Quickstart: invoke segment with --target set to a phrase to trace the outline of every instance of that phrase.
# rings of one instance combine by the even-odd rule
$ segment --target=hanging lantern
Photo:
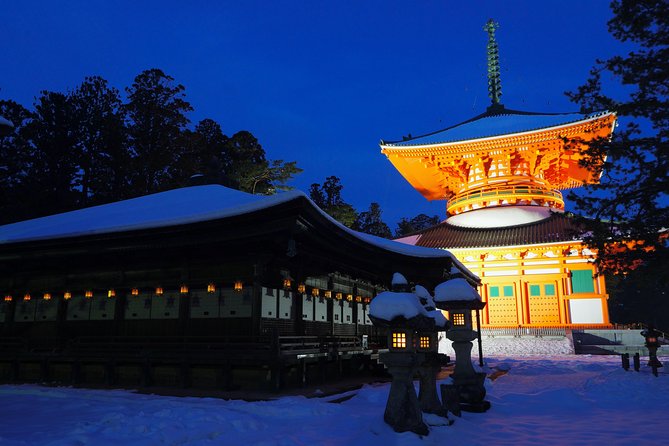
[[[155,294],[159,296],[164,294],[162,293],[164,292],[162,287],[156,287],[155,292]]]
[[[31,299],[31,297],[29,293],[26,293],[23,298],[24,301],[30,301]]]
[[[287,278],[283,280],[283,288],[286,289],[290,289],[292,285],[291,279]]]
[[[4,300],[6,302],[11,302],[13,299],[11,295],[5,295]]]
[[[317,288],[313,288],[311,294],[313,295],[311,296],[318,297],[320,294],[320,290]]]
[[[116,294],[114,289],[109,289],[107,294],[108,296],[108,298],[113,298],[117,295]]]
[[[306,292],[306,287],[304,283],[300,283],[297,289],[298,293],[303,294]]]
[[[48,293],[44,293],[43,298],[43,299],[49,301],[47,300],[51,300],[51,294],[47,292]]]
[[[362,296],[357,295],[355,299],[357,303],[361,303],[362,301]]]
[[[241,292],[243,289],[243,282],[240,280],[238,280],[234,282],[234,291]]]
[[[324,297],[327,298],[331,298],[332,296],[332,292],[329,290],[325,290],[324,293]]]
[[[139,292],[138,288],[132,288],[131,291],[131,295],[136,296],[140,295],[139,294]]]
[[[335,296],[337,300],[342,300],[343,296],[344,295],[340,292],[337,292]]]
[[[187,294],[189,291],[188,286],[184,284],[185,285],[181,285],[180,289],[180,293],[183,294]]]
[[[86,292],[85,290],[85,297],[88,298],[92,298],[93,296],[93,292],[91,290],[87,290]]]
[[[72,297],[72,295],[70,291],[65,291],[63,295],[63,298],[66,300],[70,300]]]
[[[353,295],[351,294],[347,294],[346,296],[346,300],[349,302],[351,302],[353,299]]]
[[[210,294],[215,292],[216,291],[215,284],[213,283],[209,283],[207,286],[207,292],[210,293]]]

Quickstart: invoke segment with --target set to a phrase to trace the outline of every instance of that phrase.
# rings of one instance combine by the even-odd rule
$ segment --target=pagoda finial
[[[495,32],[500,25],[490,18],[483,28],[488,34],[487,54],[488,68],[488,90],[492,103],[490,108],[495,109],[501,107],[500,99],[502,95],[498,45],[495,39]]]

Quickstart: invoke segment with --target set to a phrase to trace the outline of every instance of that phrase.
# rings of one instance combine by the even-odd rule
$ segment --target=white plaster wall
[[[571,319],[571,323],[604,323],[602,308],[602,303],[601,299],[598,299],[570,299],[569,303]]]

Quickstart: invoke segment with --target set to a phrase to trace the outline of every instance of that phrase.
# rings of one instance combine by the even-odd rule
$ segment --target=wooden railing
[[[510,327],[508,328],[481,328],[481,336],[494,337],[566,337],[566,329],[563,327]]]

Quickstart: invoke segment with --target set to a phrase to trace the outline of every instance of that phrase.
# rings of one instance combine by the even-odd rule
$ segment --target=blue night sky
[[[122,91],[142,69],[160,68],[186,87],[187,98],[196,110],[189,115],[193,124],[206,117],[218,121],[227,135],[247,129],[257,137],[271,159],[295,160],[305,170],[292,184],[302,190],[332,174],[342,178],[344,198],[362,212],[373,200],[381,204],[384,219],[394,230],[400,217],[422,213],[445,215],[445,202],[428,202],[402,178],[380,152],[379,139],[396,140],[409,133],[415,136],[450,126],[483,112],[488,104],[486,73],[486,34],[481,28],[491,16],[501,25],[497,33],[502,65],[503,102],[508,108],[544,112],[567,112],[579,109],[562,94],[583,84],[596,58],[605,58],[621,52],[621,46],[608,34],[606,23],[611,16],[608,0],[418,1],[266,1],[78,1],[63,2],[3,1],[0,38],[3,43],[3,64],[0,73],[0,99],[13,99],[30,108],[40,90],[66,91],[75,88],[87,75],[100,75]]]

